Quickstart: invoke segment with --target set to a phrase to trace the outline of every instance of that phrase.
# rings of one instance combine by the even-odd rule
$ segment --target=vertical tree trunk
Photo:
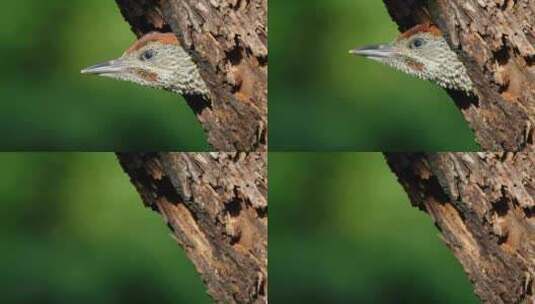
[[[426,212],[432,217],[441,233],[444,241],[462,264],[474,286],[475,292],[485,303],[520,303],[524,301],[531,303],[535,300],[535,212],[535,172],[533,168],[535,161],[535,153],[449,153],[427,154],[392,153],[386,155],[388,163],[407,192],[413,204]]]
[[[240,1],[236,0],[224,1],[202,0],[116,0],[124,17],[130,24],[135,34],[139,36],[151,31],[174,32],[182,45],[192,56],[200,68],[201,75],[208,85],[211,94],[209,100],[201,100],[195,96],[186,96],[187,101],[196,114],[207,134],[209,143],[218,151],[267,151],[267,143],[267,0]]]
[[[176,238],[201,275],[210,294],[217,303],[267,303],[267,157],[266,153],[119,153],[118,157],[121,164],[140,194],[146,205],[161,214]]]
[[[144,153],[118,154],[120,163],[129,175],[145,203],[162,215],[201,275],[211,296],[219,303],[267,303],[267,156],[264,152],[267,148],[267,0],[237,1],[187,0],[115,0],[137,36],[153,31],[174,32],[181,44],[191,54],[211,92],[207,100],[194,96],[185,97],[206,131],[209,143],[218,151],[251,151],[251,153]]]
[[[471,98],[457,92],[449,92],[452,97],[475,133],[478,142],[485,151],[512,151],[533,150],[535,117],[535,1],[529,0],[508,1],[484,0],[384,0],[389,12],[402,31],[416,24],[430,22],[437,24],[445,35],[452,49],[457,51],[477,89],[477,98]]]

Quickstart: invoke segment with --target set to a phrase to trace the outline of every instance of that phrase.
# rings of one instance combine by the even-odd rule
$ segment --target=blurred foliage
[[[211,303],[199,276],[181,249],[172,238],[168,229],[159,215],[144,207],[137,193],[112,153],[73,153],[39,154],[27,153],[9,154],[0,154],[1,179],[0,190],[0,236],[1,240],[0,267],[0,300],[4,303]]]
[[[203,131],[194,114],[182,98],[174,94],[119,81],[93,76],[81,75],[79,71],[83,68],[119,56],[136,38],[121,15],[115,1],[91,0],[21,0],[3,2],[4,15],[0,22],[0,39],[2,46],[0,50],[2,65],[0,97],[0,132],[7,135],[0,142],[0,148],[4,150],[87,150],[109,151],[142,150],[164,150],[199,151],[208,149]]]
[[[275,303],[413,303],[478,303],[468,279],[459,263],[441,240],[431,218],[410,205],[407,196],[388,167],[382,155],[377,153],[270,153],[270,209],[269,248],[270,302]]]
[[[270,148],[274,151],[299,150],[316,151],[320,150],[397,151],[477,150],[472,133],[451,99],[443,90],[431,83],[414,78],[373,61],[348,55],[348,50],[358,46],[391,41],[399,34],[396,24],[391,20],[382,1],[324,0],[293,1],[269,0],[270,16],[269,20],[270,36]]]

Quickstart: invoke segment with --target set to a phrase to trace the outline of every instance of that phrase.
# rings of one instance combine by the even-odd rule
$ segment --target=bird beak
[[[384,58],[392,57],[398,55],[399,53],[397,49],[388,44],[381,44],[377,45],[372,45],[359,48],[353,49],[349,51],[350,54],[362,56],[373,59]]]
[[[117,59],[118,60],[113,60],[101,63],[82,69],[81,72],[83,74],[97,74],[95,75],[110,74],[119,73],[124,71],[124,66],[121,60]]]

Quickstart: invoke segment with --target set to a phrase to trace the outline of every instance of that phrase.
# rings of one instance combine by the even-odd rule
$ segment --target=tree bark
[[[502,0],[384,0],[390,14],[402,31],[420,23],[431,22],[439,26],[452,48],[457,51],[461,60],[466,66],[471,79],[475,83],[477,97],[473,98],[457,92],[449,92],[467,121],[475,133],[477,141],[484,151],[533,151],[535,115],[535,2],[531,0],[508,1]]]
[[[474,286],[475,293],[486,303],[518,303],[535,301],[535,182],[534,173],[535,153],[440,153],[436,154],[404,153],[386,153],[386,159],[408,194],[413,204],[429,214],[442,234],[442,238],[463,266]]]
[[[124,17],[130,24],[134,33],[139,36],[151,31],[174,32],[182,45],[191,55],[201,70],[201,75],[206,82],[211,93],[208,100],[202,100],[197,96],[186,96],[186,100],[197,116],[207,134],[208,142],[218,151],[267,151],[267,60],[268,56],[267,41],[267,0],[254,0],[246,1],[232,0],[224,1],[202,0],[116,0]]]
[[[250,153],[119,153],[118,158],[123,168],[131,179],[146,205],[162,215],[177,241],[186,252],[200,274],[207,288],[208,292],[217,303],[267,303],[267,173],[267,153],[252,152]]]

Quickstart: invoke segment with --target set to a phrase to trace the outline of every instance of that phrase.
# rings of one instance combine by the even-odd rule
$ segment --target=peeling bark
[[[457,51],[476,87],[477,98],[471,98],[458,92],[449,92],[467,121],[475,133],[477,141],[485,151],[533,151],[535,115],[535,2],[530,0],[509,1],[505,0],[384,0],[390,14],[403,31],[419,23],[432,22],[440,27],[452,49]]]
[[[433,219],[445,242],[463,266],[474,286],[475,293],[486,303],[518,303],[535,301],[535,169],[535,153],[523,153],[447,153],[429,154],[391,153],[386,155],[387,161],[408,194],[413,204],[429,214]]]
[[[123,168],[131,179],[146,205],[162,215],[177,241],[186,252],[200,274],[210,294],[217,303],[267,303],[267,181],[267,153],[252,152],[250,153],[119,153],[118,158]]]
[[[188,0],[116,0],[124,17],[130,24],[134,33],[139,37],[150,31],[174,32],[182,45],[191,55],[201,70],[201,75],[207,84],[211,93],[209,100],[202,100],[197,96],[186,96],[186,100],[197,116],[207,134],[209,143],[218,151],[267,151],[267,145],[267,0],[238,1]]]

